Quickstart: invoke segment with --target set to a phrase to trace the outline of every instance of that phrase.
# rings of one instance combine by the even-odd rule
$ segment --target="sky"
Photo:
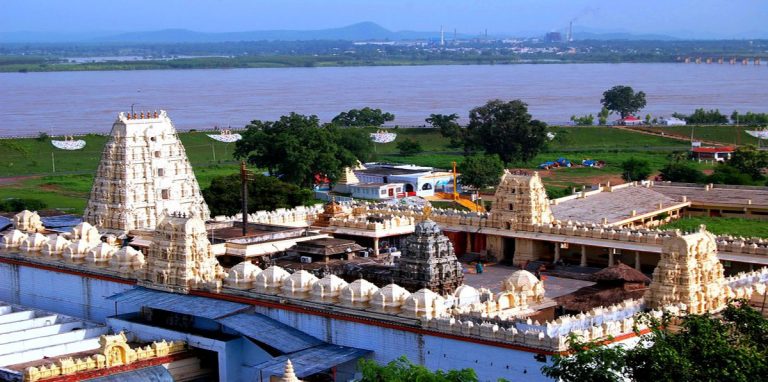
[[[373,21],[391,30],[437,31],[442,24],[446,30],[469,34],[483,33],[487,28],[488,34],[497,35],[564,30],[572,19],[576,28],[587,28],[595,30],[680,35],[704,38],[742,38],[768,34],[768,1],[764,0],[444,0],[137,0],[0,0],[0,32],[19,32],[23,31],[75,33],[102,31],[129,32],[177,28],[206,32],[226,32],[279,29],[309,30],[338,27],[364,21]]]

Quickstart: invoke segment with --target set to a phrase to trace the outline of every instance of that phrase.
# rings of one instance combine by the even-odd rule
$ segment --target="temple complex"
[[[157,225],[164,211],[187,213],[197,213],[204,220],[209,219],[210,214],[184,149],[178,138],[175,128],[164,110],[158,112],[120,113],[113,125],[109,140],[104,148],[83,219],[100,229],[123,233],[136,229],[152,229]]]
[[[651,183],[601,186],[549,201],[538,173],[504,172],[490,212],[470,212],[374,202],[337,203],[250,213],[248,226],[238,226],[243,215],[210,217],[183,150],[165,113],[146,115],[120,115],[105,149],[83,222],[68,229],[48,230],[37,212],[21,211],[0,239],[0,298],[13,308],[0,307],[0,361],[4,343],[14,343],[4,330],[18,320],[32,319],[40,332],[63,330],[50,311],[98,323],[86,341],[88,354],[27,365],[15,363],[14,379],[41,380],[80,368],[102,372],[112,363],[154,362],[168,354],[195,354],[207,370],[221,380],[298,380],[319,376],[341,381],[355,379],[355,363],[363,356],[385,363],[403,355],[431,369],[475,368],[481,380],[509,379],[544,380],[539,368],[549,355],[566,352],[569,336],[633,345],[648,328],[637,316],[644,313],[656,317],[721,311],[729,298],[764,299],[768,282],[768,245],[764,240],[713,235],[704,229],[691,233],[656,228],[658,224],[683,215],[693,202]],[[601,268],[628,263],[636,273],[654,274],[648,288],[642,281],[633,297],[600,305],[590,305],[570,315],[558,310],[556,297],[571,291],[553,277],[545,281],[538,270],[567,264],[571,267]],[[462,266],[457,257],[472,253],[489,262],[515,265],[493,265],[502,275],[491,284]],[[28,305],[36,310],[21,312],[18,305]]]

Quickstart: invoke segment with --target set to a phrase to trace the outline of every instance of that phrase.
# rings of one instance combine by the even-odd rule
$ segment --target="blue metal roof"
[[[250,307],[248,305],[210,298],[158,291],[140,287],[136,288],[113,295],[107,298],[123,306],[145,307],[211,319],[216,319],[239,312]]]
[[[285,364],[289,358],[292,362],[296,376],[302,378],[330,369],[336,366],[359,358],[372,352],[367,350],[330,344],[324,344],[287,355],[280,356],[253,367],[259,369],[264,377],[271,375],[279,376],[283,375]]]
[[[128,371],[91,379],[88,381],[95,382],[173,382],[174,380],[169,371],[161,365]]]
[[[324,342],[312,336],[264,315],[256,313],[241,313],[216,320],[217,322],[250,338],[258,342],[269,346],[278,350],[283,353],[292,353],[325,343]]]

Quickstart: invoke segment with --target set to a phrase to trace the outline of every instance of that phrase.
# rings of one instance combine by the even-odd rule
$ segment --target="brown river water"
[[[117,112],[130,110],[132,103],[137,110],[167,109],[178,130],[204,129],[220,126],[242,127],[252,119],[275,119],[292,111],[317,115],[326,122],[341,111],[368,106],[380,108],[397,116],[392,125],[422,125],[430,113],[458,113],[466,124],[468,110],[491,99],[521,99],[529,104],[529,110],[534,117],[550,123],[566,123],[573,114],[597,114],[602,92],[614,85],[628,85],[647,94],[648,105],[641,113],[662,116],[675,112],[690,113],[696,108],[718,108],[728,116],[734,110],[768,112],[768,67],[751,65],[683,64],[521,64],[517,65],[486,65],[241,69],[21,73],[0,73],[0,136],[36,135],[39,131],[54,134],[69,134],[90,132],[108,132]]]

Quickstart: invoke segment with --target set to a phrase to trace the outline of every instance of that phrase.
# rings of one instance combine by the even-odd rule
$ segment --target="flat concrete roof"
[[[681,200],[684,195],[693,205],[700,204],[729,205],[741,205],[762,208],[768,208],[768,187],[731,186],[725,185],[711,185],[713,186],[673,183],[659,183],[657,182],[652,185],[652,190],[674,199]]]
[[[589,195],[584,198],[577,198],[566,200],[550,206],[555,218],[562,221],[572,221],[588,223],[602,223],[603,219],[607,219],[607,225],[632,218],[632,210],[636,211],[636,216],[644,215],[669,208],[681,203],[681,200],[642,186],[630,186]]]

